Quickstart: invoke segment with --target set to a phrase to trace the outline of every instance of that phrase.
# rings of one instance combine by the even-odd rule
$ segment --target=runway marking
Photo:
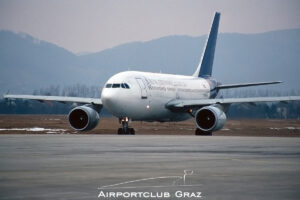
[[[122,182],[120,183],[103,186],[97,189],[118,189],[141,188],[148,187],[150,188],[169,187],[178,187],[180,186],[187,187],[202,186],[202,184],[192,185],[186,185],[186,176],[190,176],[193,175],[194,171],[192,170],[184,170],[184,172],[183,176],[168,176],[156,177],[146,178],[129,181]],[[136,183],[138,182],[151,180],[160,179],[169,179],[171,178],[175,178],[177,179],[172,182],[172,185],[166,186],[137,186],[119,187],[115,187],[118,186],[132,183]],[[176,182],[180,181],[178,180],[183,180],[183,185],[176,185]]]
[[[187,175],[191,175],[195,172],[192,170],[184,170],[184,172],[183,181],[185,186],[186,176]]]
[[[139,182],[144,181],[151,180],[160,179],[175,178],[182,179],[182,176],[166,176],[162,177],[156,177],[148,178],[140,179],[129,181],[119,183],[105,186],[100,187],[100,189],[106,188],[108,187],[112,187],[126,184]]]
[[[97,188],[100,189],[131,189],[146,188],[163,188],[178,187],[196,187],[203,186],[203,184],[198,184],[194,185],[172,185],[166,186],[162,185],[158,186],[135,186],[129,187],[131,186],[125,187],[119,187],[105,188],[107,187],[103,188]]]

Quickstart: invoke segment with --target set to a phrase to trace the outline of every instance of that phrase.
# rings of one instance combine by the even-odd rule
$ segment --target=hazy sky
[[[82,51],[94,52],[98,51],[131,41],[145,41],[169,35],[182,35],[199,36],[205,34],[209,31],[211,21],[215,11],[221,11],[220,32],[254,33],[281,29],[300,28],[300,0],[67,0],[0,0],[0,29],[8,30],[12,30],[16,32],[25,32],[39,39],[49,41],[65,48],[73,52],[84,52]]]

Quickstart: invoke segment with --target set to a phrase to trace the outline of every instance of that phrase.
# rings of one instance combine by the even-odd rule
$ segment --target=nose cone
[[[118,117],[122,111],[122,96],[118,90],[119,89],[104,88],[101,95],[101,99],[104,107],[113,115]]]
[[[113,104],[113,101],[115,98],[114,92],[115,91],[104,88],[102,91],[101,98],[103,105],[103,106],[109,110],[109,106],[110,108]]]

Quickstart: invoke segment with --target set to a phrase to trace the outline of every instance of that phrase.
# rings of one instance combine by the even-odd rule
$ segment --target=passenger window
[[[120,84],[114,84],[113,83],[112,88],[120,88]]]
[[[106,88],[111,88],[112,86],[112,84],[106,84]]]

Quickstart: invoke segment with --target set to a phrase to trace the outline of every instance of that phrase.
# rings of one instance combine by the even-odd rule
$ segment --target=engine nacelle
[[[197,125],[200,130],[208,132],[213,131],[220,130],[224,125],[226,121],[226,115],[223,110],[217,107],[213,106],[207,106],[198,110],[195,115],[195,121]]]
[[[71,110],[68,116],[69,122],[71,127],[76,130],[81,131],[85,131],[90,130],[96,127],[99,121],[99,115],[97,111],[88,105],[84,105],[82,106],[78,106]]]

